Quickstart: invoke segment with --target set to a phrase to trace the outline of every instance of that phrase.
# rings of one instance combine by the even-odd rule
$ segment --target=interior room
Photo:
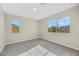
[[[79,21],[79,4],[77,3],[0,3],[0,33],[1,31],[0,36],[0,56],[79,56],[79,27],[78,29]]]

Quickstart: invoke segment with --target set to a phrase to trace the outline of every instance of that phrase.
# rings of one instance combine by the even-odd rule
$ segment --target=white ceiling
[[[3,3],[1,4],[3,9],[6,13],[7,13],[20,16],[31,18],[37,20],[42,19],[43,18],[54,14],[65,10],[76,6],[79,4],[71,3],[47,3],[45,6],[40,4],[41,3]],[[34,7],[34,10],[35,10],[37,11],[34,11],[33,10]],[[37,8],[37,10],[35,9],[36,8]]]

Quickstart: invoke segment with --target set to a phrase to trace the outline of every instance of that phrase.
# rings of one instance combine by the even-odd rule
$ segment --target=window
[[[19,20],[13,19],[11,20],[12,32],[14,33],[18,33],[20,31],[19,27],[20,29],[20,24]]]
[[[63,16],[65,17],[61,17],[54,20],[54,19],[48,21],[48,32],[66,32],[66,33],[70,32],[70,17],[68,16]]]
[[[49,20],[48,24],[49,28],[48,31],[51,32],[56,32],[57,30],[57,20]]]

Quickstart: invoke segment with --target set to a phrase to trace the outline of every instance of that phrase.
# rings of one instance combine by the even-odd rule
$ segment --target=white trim
[[[45,38],[40,38],[51,42],[53,42],[60,45],[68,47],[79,51],[79,48],[73,46],[72,48],[72,46],[61,43],[55,42],[57,41],[52,41]],[[34,39],[22,40],[14,42],[6,42],[6,45],[16,43],[25,41],[37,39],[38,38],[34,38]]]
[[[0,50],[0,54],[4,48],[6,44],[4,43],[5,44],[1,45]]]
[[[61,43],[54,41],[49,40],[45,38],[41,38],[43,39],[54,43],[67,47],[68,47],[72,49],[77,50],[79,51],[79,48],[73,46],[73,47],[69,45]]]
[[[31,38],[33,39],[24,40],[20,39],[22,40],[18,40],[15,42],[16,41],[7,42],[6,40],[6,45],[10,44],[17,43],[21,42],[26,41],[37,39],[38,38]]]

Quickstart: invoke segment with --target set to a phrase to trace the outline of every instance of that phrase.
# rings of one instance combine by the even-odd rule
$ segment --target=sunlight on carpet
[[[57,56],[55,54],[49,51],[40,45],[38,45],[33,48],[19,55],[20,56]]]

